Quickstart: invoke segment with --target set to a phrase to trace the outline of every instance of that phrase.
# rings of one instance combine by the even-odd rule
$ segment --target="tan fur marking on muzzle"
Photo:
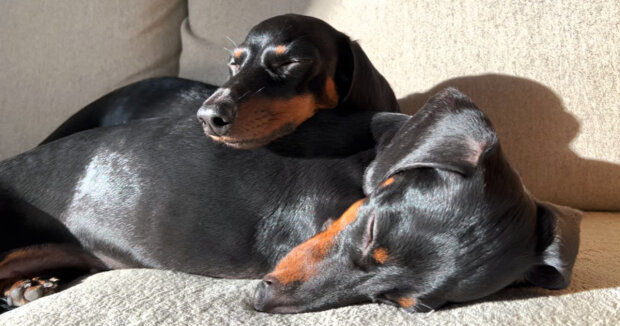
[[[276,278],[284,285],[296,281],[306,281],[318,273],[316,266],[318,262],[322,261],[330,248],[333,246],[336,235],[357,219],[358,211],[364,200],[360,199],[348,208],[340,218],[333,223],[324,231],[316,235],[300,245],[296,247],[283,258],[277,265],[271,275]]]
[[[260,140],[271,135],[288,126],[292,130],[311,117],[312,117],[317,109],[315,97],[310,94],[305,94],[286,99],[277,99],[265,97],[256,97],[240,105],[236,118],[229,132],[224,136],[212,136],[211,138],[217,141],[228,143],[232,143],[244,141]],[[267,143],[274,139],[267,139]]]

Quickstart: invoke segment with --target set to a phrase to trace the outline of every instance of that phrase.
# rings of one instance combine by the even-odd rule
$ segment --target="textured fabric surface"
[[[271,16],[291,12],[313,15],[323,19],[360,42],[377,68],[383,73],[394,88],[404,110],[411,113],[418,109],[429,96],[446,86],[455,86],[470,96],[491,118],[497,128],[505,150],[530,190],[541,199],[589,210],[620,210],[620,46],[620,2],[616,0],[520,1],[460,1],[434,2],[399,0],[389,2],[365,0],[263,1],[240,0],[234,2],[189,0],[189,19],[182,28],[183,42],[180,71],[181,76],[217,83],[224,81],[227,75],[225,64],[228,54],[224,49],[235,46],[226,37],[240,43],[251,26]]]
[[[128,83],[153,76],[176,75],[178,71],[178,58],[180,54],[180,38],[179,27],[187,12],[186,2],[182,0],[88,1],[56,0],[0,1],[0,160],[16,154],[32,147],[42,140],[64,120],[88,103],[114,89]]]
[[[252,309],[253,293],[258,281],[215,279],[173,272],[141,269],[112,271],[91,276],[75,286],[57,294],[46,297],[0,316],[0,325],[234,325],[239,324],[256,325],[518,325],[616,325],[620,323],[620,224],[620,214],[587,213],[582,222],[581,247],[574,270],[572,283],[567,290],[551,291],[535,288],[509,288],[483,300],[463,305],[453,305],[430,313],[411,314],[391,306],[370,304],[340,308],[321,312],[290,315],[273,315],[257,312]]]

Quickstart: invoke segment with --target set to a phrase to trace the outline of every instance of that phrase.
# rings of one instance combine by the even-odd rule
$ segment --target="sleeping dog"
[[[504,156],[491,124],[469,99],[452,88],[435,95],[414,117],[393,113],[319,111],[291,133],[255,150],[236,150],[215,139],[206,139],[193,118],[146,119],[111,128],[98,128],[67,137],[0,163],[0,279],[8,288],[6,295],[14,305],[51,292],[48,277],[68,273],[72,276],[114,268],[143,267],[167,269],[227,278],[264,278],[258,286],[254,306],[259,311],[286,313],[318,310],[367,301],[390,303],[414,312],[435,309],[447,302],[460,302],[481,298],[519,280],[552,289],[567,287],[578,248],[580,212],[537,201],[528,193]]]
[[[510,165],[503,154],[495,132],[485,115],[465,96],[455,89],[447,89],[434,96],[419,112],[405,121],[393,137],[388,130],[379,142],[377,156],[366,170],[364,181],[365,197],[357,201],[337,220],[325,230],[292,249],[259,284],[254,305],[257,310],[282,313],[311,311],[368,301],[393,304],[411,311],[429,311],[449,302],[462,302],[484,297],[513,283],[524,281],[543,288],[560,289],[568,286],[579,243],[580,211],[536,201],[524,187],[517,173]]]

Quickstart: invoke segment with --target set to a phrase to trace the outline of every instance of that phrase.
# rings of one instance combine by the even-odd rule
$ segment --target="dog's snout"
[[[257,311],[266,312],[270,312],[274,307],[274,300],[277,296],[276,294],[281,286],[281,283],[274,277],[267,275],[262,280],[258,285],[256,291],[254,303],[254,307]]]
[[[197,116],[206,134],[210,136],[222,136],[227,134],[231,127],[235,117],[235,111],[231,104],[225,103],[203,105],[198,111]]]
[[[256,291],[254,301],[254,309],[258,311],[264,312],[268,312],[268,302],[267,298],[268,296],[268,292],[270,288],[271,282],[263,280],[258,284]]]
[[[197,113],[197,117],[202,125],[205,132],[208,136],[223,136],[227,134],[232,126],[236,115],[236,109],[235,105],[231,100],[231,90],[228,88],[220,88],[207,99],[200,108]]]
[[[262,280],[263,286],[266,288],[274,287],[275,288],[279,288],[281,285],[280,281],[276,278],[270,275],[266,275]]]

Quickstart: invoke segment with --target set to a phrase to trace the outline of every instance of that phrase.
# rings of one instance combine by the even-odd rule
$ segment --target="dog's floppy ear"
[[[400,129],[385,148],[379,152],[375,161],[367,171],[366,178],[365,190],[371,190],[386,179],[400,171],[425,167],[441,169],[467,176],[473,172],[480,163],[485,154],[497,146],[498,142],[496,134],[488,119],[465,95],[453,88],[448,88],[431,97],[421,110],[411,117]]]
[[[335,75],[336,85],[340,98],[340,107],[361,110],[395,112],[400,112],[400,108],[393,91],[386,79],[376,70],[365,53],[357,42],[351,40],[344,35],[338,45],[338,61]]]
[[[537,245],[540,261],[526,272],[525,279],[534,285],[545,288],[552,289],[559,289],[566,288],[570,282],[573,267],[578,252],[580,224],[582,217],[582,213],[574,209],[545,202],[537,202],[537,234],[538,238]]]

